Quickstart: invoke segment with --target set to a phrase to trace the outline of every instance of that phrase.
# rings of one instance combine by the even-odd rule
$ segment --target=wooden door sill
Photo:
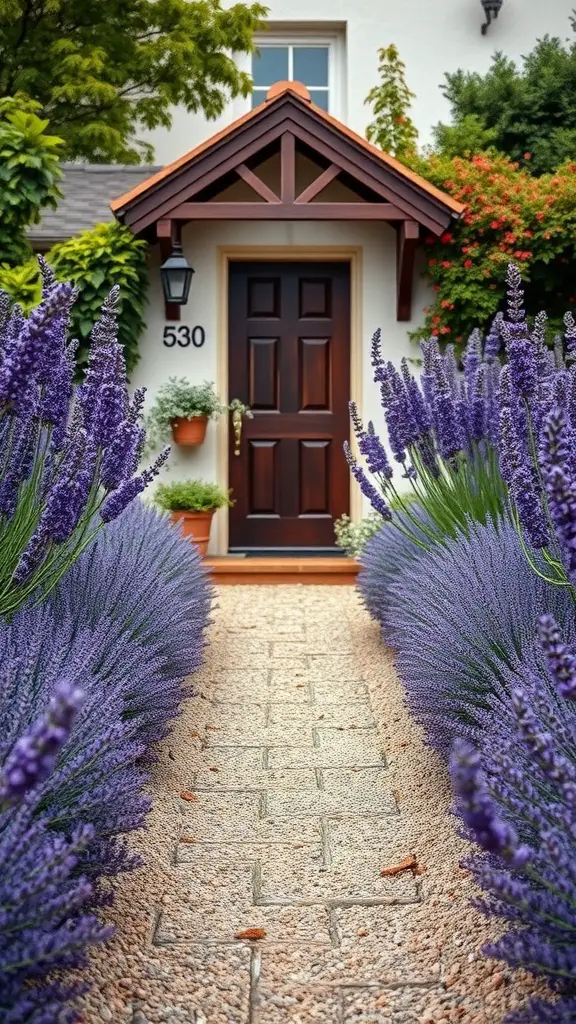
[[[340,557],[259,557],[249,558],[234,556],[215,556],[205,559],[205,564],[215,583],[219,585],[234,584],[256,584],[260,585],[277,584],[343,585],[354,584],[360,567],[356,560]]]

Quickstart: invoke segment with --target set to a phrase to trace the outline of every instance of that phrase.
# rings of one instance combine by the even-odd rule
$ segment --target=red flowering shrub
[[[576,283],[574,279],[574,262],[576,239],[576,162],[565,163],[553,173],[536,178],[503,156],[481,154],[469,159],[431,156],[417,168],[428,180],[466,205],[465,215],[438,239],[427,235],[425,274],[435,293],[433,305],[426,310],[425,327],[415,332],[414,337],[435,335],[451,341],[465,341],[475,327],[487,326],[495,313],[502,308],[506,265],[513,259],[520,267],[524,279],[531,281],[529,314],[546,309],[550,315],[552,329],[560,324],[562,315],[576,300]]]

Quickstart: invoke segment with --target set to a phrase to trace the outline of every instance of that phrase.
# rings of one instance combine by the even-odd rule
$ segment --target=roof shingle
[[[99,223],[111,221],[114,217],[110,208],[110,202],[120,194],[130,190],[162,169],[160,165],[108,165],[63,163],[63,178],[60,185],[63,196],[56,210],[46,210],[40,224],[31,226],[27,234],[32,244],[45,244],[64,240]]]

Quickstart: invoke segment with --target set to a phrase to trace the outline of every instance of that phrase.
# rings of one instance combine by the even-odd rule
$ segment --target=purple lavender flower
[[[490,329],[486,337],[484,345],[484,358],[486,362],[490,363],[497,360],[501,346],[500,330],[501,332],[501,322],[503,317],[503,313],[498,313],[492,322]]]
[[[545,547],[549,540],[546,518],[538,485],[535,468],[530,454],[525,448],[519,410],[514,411],[512,406],[503,404],[500,416],[500,443],[499,448],[500,466],[503,478],[508,483],[511,497],[517,511],[520,523],[534,549]],[[501,377],[502,384],[509,379],[503,370]]]
[[[143,491],[159,472],[162,466],[166,461],[170,452],[170,448],[166,448],[158,457],[152,467],[145,470],[139,475],[123,481],[115,490],[111,492],[105,500],[100,511],[100,515],[104,523],[110,522],[119,516],[135,497]]]
[[[549,614],[541,615],[538,621],[538,637],[543,651],[545,655],[550,673],[562,697],[569,699],[576,699],[576,655],[571,647],[563,641],[559,627],[554,618]]]
[[[108,490],[112,490],[120,486],[123,481],[129,478],[135,473],[142,455],[145,442],[145,433],[143,429],[137,422],[127,419],[120,423],[115,432],[103,455],[100,476],[103,486]]]
[[[530,334],[523,309],[523,290],[520,272],[516,265],[509,264],[507,273],[508,291],[508,319],[501,322],[501,329],[505,344],[506,353],[510,367],[512,383],[520,395],[527,398],[534,394],[538,378],[537,348]]]
[[[573,362],[576,358],[576,323],[573,315],[571,312],[567,312],[564,317],[564,323],[565,327],[564,336],[564,340],[566,351],[566,358],[568,362]]]
[[[347,442],[344,442],[344,450],[346,459],[353,475],[360,487],[363,494],[370,502],[375,511],[379,513],[384,520],[390,520],[392,517],[390,510],[384,498],[381,493],[377,491],[355,459]]]
[[[540,464],[550,516],[554,524],[568,578],[576,579],[576,481],[571,471],[573,435],[564,413],[561,409],[552,411],[546,418],[542,430],[540,449]]]
[[[81,691],[67,682],[62,682],[58,685],[46,716],[39,720],[29,733],[18,740],[8,756],[0,776],[0,803],[17,801],[51,773],[61,748],[67,741],[75,718],[83,699],[83,695]]]
[[[21,392],[26,393],[29,382],[43,372],[48,372],[57,356],[71,306],[77,294],[71,285],[57,284],[49,292],[38,307],[32,311],[20,330],[19,337],[10,346],[0,367],[0,402],[14,402],[18,409]]]
[[[464,440],[462,427],[458,417],[452,388],[444,359],[439,354],[433,358],[432,368],[433,380],[433,397],[432,401],[435,427],[440,455],[447,460],[452,459],[463,447]]]
[[[530,859],[532,853],[528,847],[520,843],[516,832],[512,826],[501,818],[495,803],[489,792],[484,773],[481,768],[481,756],[466,740],[455,741],[450,767],[453,785],[457,801],[457,808],[463,820],[480,846],[489,853],[498,854],[515,868],[524,867]]]
[[[466,345],[463,355],[464,377],[467,389],[470,391],[474,386],[478,370],[480,366],[482,357],[482,336],[479,330],[475,329],[470,336]]]

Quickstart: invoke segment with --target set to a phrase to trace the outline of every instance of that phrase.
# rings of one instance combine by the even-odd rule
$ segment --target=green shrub
[[[186,511],[207,512],[223,507],[228,507],[233,503],[230,494],[216,484],[194,479],[158,485],[153,496],[154,502],[162,509],[166,511]]]
[[[80,343],[77,359],[80,366],[87,361],[89,333],[111,285],[119,285],[119,340],[123,346],[128,372],[132,371],[139,359],[139,339],[145,325],[144,312],[147,299],[148,281],[146,258],[147,243],[134,237],[130,230],[116,222],[98,224],[93,228],[54,246],[46,257],[59,280],[73,283],[79,288],[80,294],[73,310],[71,330]]]

